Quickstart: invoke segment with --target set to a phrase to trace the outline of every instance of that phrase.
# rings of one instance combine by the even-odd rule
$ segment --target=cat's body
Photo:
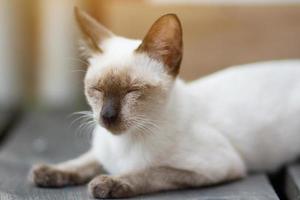
[[[299,77],[300,73],[300,60],[288,60],[286,61],[279,61],[263,62],[233,67],[192,83],[190,88],[192,93],[199,103],[197,107],[201,113],[199,123],[202,121],[214,127],[227,138],[234,148],[238,151],[245,163],[248,170],[254,171],[261,170],[273,170],[279,167],[283,164],[294,159],[300,155],[300,81]]]
[[[222,164],[223,154],[216,155],[217,148],[229,145],[235,153],[234,157],[238,156],[248,170],[274,170],[289,161],[293,160],[300,155],[300,78],[300,61],[278,61],[257,63],[241,66],[236,66],[190,83],[185,83],[178,79],[173,89],[174,93],[168,109],[157,116],[156,124],[159,128],[152,127],[155,133],[138,137],[134,134],[127,134],[120,136],[114,136],[105,129],[99,126],[94,133],[93,149],[95,154],[106,170],[113,174],[118,174],[144,168],[150,165],[169,165],[192,170],[203,170],[201,163],[205,163],[211,153],[215,155],[218,163]],[[209,141],[210,148],[204,141]],[[203,151],[205,155],[201,155]]]
[[[91,196],[99,198],[114,197],[127,197],[159,191],[209,185],[244,177],[248,171],[273,170],[294,159],[300,154],[300,60],[268,62],[233,67],[188,84],[177,78],[182,54],[182,34],[179,19],[174,15],[165,15],[155,22],[143,41],[117,37],[83,12],[77,10],[76,15],[90,50],[89,66],[85,79],[85,94],[93,112],[93,116],[97,123],[91,150],[77,159],[51,166],[45,165],[35,167],[32,172],[34,184],[46,187],[58,187],[85,183],[90,180],[89,189]],[[108,172],[111,176],[101,175],[101,168]]]

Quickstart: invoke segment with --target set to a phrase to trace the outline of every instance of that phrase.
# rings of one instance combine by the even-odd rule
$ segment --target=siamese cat
[[[117,36],[86,13],[75,7],[75,16],[84,37],[84,48],[87,55],[89,64],[84,81],[86,98],[92,110],[96,122],[91,150],[80,157],[60,164],[34,166],[31,172],[33,183],[41,187],[61,187],[88,183],[89,194],[95,198],[121,198],[162,191],[205,186],[242,178],[249,172],[258,171],[272,171],[300,155],[300,60],[294,60],[265,62],[232,67],[187,84],[178,77],[183,52],[182,31],[181,23],[175,14],[167,14],[159,18],[152,26],[142,41]]]

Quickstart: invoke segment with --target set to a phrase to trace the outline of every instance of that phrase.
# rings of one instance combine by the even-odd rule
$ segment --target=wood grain
[[[20,112],[15,109],[10,109],[12,110],[6,109],[7,110],[2,109],[2,111],[0,108],[0,147],[1,149],[1,145],[9,134],[9,130],[13,128],[13,126],[17,121],[21,115]]]
[[[29,164],[37,162],[58,162],[75,157],[88,150],[89,146],[89,139],[88,130],[83,128],[79,129],[80,123],[74,123],[72,126],[71,123],[74,118],[70,117],[69,113],[30,113],[25,115],[19,125],[14,128],[9,140],[4,144],[2,153],[0,151],[0,158],[3,158],[11,160],[18,160]]]
[[[3,112],[0,112],[0,136],[2,134],[3,130],[7,124],[8,123],[7,119],[8,120],[7,114]]]
[[[238,199],[249,200],[279,200],[272,188],[265,175],[254,175],[246,179],[217,186],[200,189],[196,189],[173,191],[141,196],[133,198],[131,199],[140,199],[155,200],[162,199],[166,200],[177,199],[190,199],[205,200],[209,199],[218,200],[234,200]],[[86,189],[86,186],[73,187],[69,187],[58,189],[37,188],[28,182],[27,175],[30,165],[17,162],[2,160],[0,158],[0,178],[1,182],[0,187],[0,199],[38,199],[53,200],[57,199],[61,200],[66,199],[89,199]]]
[[[286,184],[286,192],[289,200],[299,200],[300,198],[300,164],[296,165],[289,167],[287,171]]]
[[[13,130],[12,135],[5,143],[0,152],[0,199],[8,200],[9,199],[37,199],[54,200],[73,199],[77,200],[82,199],[89,199],[87,193],[86,186],[74,187],[69,187],[58,189],[37,188],[28,181],[27,174],[32,164],[38,162],[57,162],[72,158],[86,151],[89,147],[89,143],[87,137],[75,133],[76,126],[70,127],[70,123],[72,120],[67,118],[68,114],[64,113],[59,114],[55,113],[28,113],[24,118],[20,124]],[[235,199],[256,200],[276,200],[278,199],[267,178],[265,175],[253,175],[248,178],[230,183],[199,189],[193,189],[159,193],[133,198],[134,199],[192,199],[205,200],[209,199],[220,200],[231,200]]]

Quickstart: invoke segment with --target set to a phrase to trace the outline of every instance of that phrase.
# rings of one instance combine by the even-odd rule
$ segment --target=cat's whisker
[[[133,121],[138,122],[139,122],[143,124],[144,124],[144,126],[148,128],[150,127],[146,126],[147,125],[151,126],[156,129],[158,130],[156,131],[160,130],[159,126],[155,123],[150,121],[149,119],[140,117],[135,117],[130,119]]]
[[[70,116],[80,115],[82,115],[78,117],[71,122],[71,128],[75,123],[79,122],[81,124],[76,128],[75,133],[75,135],[79,137],[83,136],[81,135],[86,135],[84,133],[89,125],[90,123],[92,128],[92,124],[96,123],[95,122],[93,115],[94,114],[90,111],[79,111],[81,112],[76,112],[71,114]],[[90,132],[89,129],[88,132]]]
[[[85,120],[89,120],[90,118],[90,116],[84,115],[82,116],[81,116],[73,120],[70,124],[70,128],[72,128],[72,127],[76,122]]]
[[[89,65],[90,64],[86,61],[79,58],[74,58],[69,57],[65,58],[66,60],[73,61],[77,63],[78,62],[85,65]]]
[[[151,127],[146,126],[146,123],[136,123],[135,126],[140,127],[142,127],[144,131],[145,130],[150,131],[150,132],[154,132],[155,131],[150,128]]]
[[[147,119],[150,121],[158,123],[164,123],[168,122],[166,119],[160,118],[158,120],[151,118],[148,117]]]
[[[91,133],[89,126],[94,128],[96,126],[92,126],[96,123],[93,121],[89,121],[82,123],[78,128],[76,134],[77,132],[77,136],[81,137],[83,136],[90,135],[90,131]]]
[[[143,115],[136,115],[135,118],[147,119],[149,121],[155,123],[163,123],[167,122],[167,121],[160,118],[161,119],[157,120],[149,118],[149,116]]]
[[[130,118],[131,122],[130,124],[132,125],[143,132],[145,132],[149,134],[153,134],[160,129],[152,123],[149,123],[146,119],[138,118],[140,119],[134,118]],[[152,126],[153,126],[152,129],[151,126]],[[155,128],[154,130],[153,127]],[[147,125],[148,123],[148,127]]]
[[[75,115],[92,115],[93,114],[92,111],[77,111],[79,112],[74,112],[68,115],[68,117],[71,117]]]
[[[86,130],[83,135],[86,136],[88,136],[89,140],[90,139],[95,128],[96,124],[96,122],[94,121],[90,121],[86,123],[85,124],[83,127],[83,131]]]
[[[88,121],[88,120],[84,122],[79,126],[79,129],[83,128],[89,123],[94,121]]]
[[[70,72],[74,73],[75,72],[79,72],[86,73],[86,71],[84,70],[73,70]]]

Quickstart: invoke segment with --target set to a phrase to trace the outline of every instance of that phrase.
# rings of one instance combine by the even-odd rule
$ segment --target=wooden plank
[[[286,192],[289,200],[300,200],[300,164],[299,164],[297,165],[296,165],[289,167],[287,171],[286,184]]]
[[[61,189],[44,189],[35,187],[28,182],[27,176],[32,164],[39,162],[45,162],[50,163],[63,161],[77,156],[86,151],[89,147],[88,136],[85,136],[76,130],[79,125],[70,126],[72,119],[69,118],[69,113],[46,113],[31,113],[24,116],[22,121],[14,130],[11,137],[9,139],[3,146],[2,151],[0,151],[0,199],[47,199],[51,200],[72,199],[88,199],[88,197],[85,186],[77,187],[72,187]]]
[[[7,108],[7,110],[1,110],[0,108],[0,147],[2,147],[2,144],[8,135],[9,131],[17,121],[21,115],[21,112],[16,109],[10,109],[9,112]]]
[[[248,200],[276,200],[278,199],[267,179],[264,175],[255,175],[243,180],[225,184],[219,186],[204,188],[206,189],[194,189],[160,193],[133,198],[134,199],[150,199],[148,200],[163,199],[167,200],[176,199],[195,199],[204,200],[208,199],[221,200],[243,199]],[[74,187],[69,187],[61,189],[45,189],[37,188],[28,183],[26,175],[29,169],[30,165],[20,165],[20,163],[16,163],[9,161],[0,160],[1,163],[0,168],[0,180],[6,180],[0,186],[0,197],[11,195],[15,199],[36,199],[34,198],[43,199],[89,199],[86,190],[86,186]]]
[[[74,128],[69,128],[70,120],[66,119],[67,114],[47,114],[33,113],[26,116],[22,123],[15,129],[13,134],[5,144],[0,154],[0,199],[47,199],[51,200],[60,199],[89,199],[87,193],[86,186],[70,187],[59,189],[48,189],[36,188],[27,181],[27,175],[31,165],[36,162],[40,161],[45,162],[56,162],[65,160],[75,156],[87,150],[89,146],[87,138],[74,133]],[[195,189],[167,192],[160,193],[133,198],[134,199],[192,199],[205,200],[209,199],[220,200],[243,199],[248,200],[276,200],[278,199],[267,178],[263,175],[254,175],[250,177],[239,181],[200,189]]]
[[[186,199],[209,200],[207,199],[216,200],[278,200],[278,198],[265,175],[253,175],[245,179],[225,184],[222,184],[218,186],[210,187],[199,189],[194,189],[178,191],[168,192],[150,195],[141,197],[141,199],[147,199],[151,200],[158,199],[168,200],[175,199]]]
[[[5,115],[4,113],[0,113],[0,131],[1,129],[0,133],[0,135],[2,131],[5,124],[6,124],[6,120]]]
[[[246,179],[217,186],[200,189],[196,189],[173,191],[141,196],[133,198],[131,199],[139,199],[156,200],[160,199],[164,200],[179,199],[188,199],[207,200],[207,199],[220,200],[279,200],[269,183],[265,175],[254,175]],[[52,200],[59,199],[57,200],[68,199],[89,199],[86,188],[86,186],[70,187],[59,189],[45,189],[37,188],[27,182],[27,173],[29,169],[30,165],[20,165],[20,163],[16,163],[9,161],[4,161],[0,160],[1,163],[0,168],[0,180],[6,180],[0,186],[0,199],[9,194],[13,196],[13,199],[47,199]]]
[[[70,187],[62,189],[48,189],[38,188],[29,183],[28,180],[27,175],[30,168],[30,164],[23,164],[19,162],[14,162],[0,159],[0,199],[7,200],[9,199],[24,200],[24,199],[29,200],[63,200],[69,199],[71,200],[88,199],[88,197],[85,186],[74,187]]]
[[[9,116],[7,112],[2,112],[4,111],[0,112],[0,137],[1,135],[2,134],[4,130],[7,126],[11,117]]]
[[[78,131],[78,124],[71,127],[70,125],[73,120],[69,117],[69,113],[50,113],[46,114],[40,113],[31,113],[24,116],[21,122],[14,130],[13,134],[8,142],[3,147],[4,150],[0,153],[0,158],[9,159],[15,161],[21,161],[30,164],[38,162],[58,162],[75,157],[86,151],[89,147],[88,135],[84,135],[85,133]]]

